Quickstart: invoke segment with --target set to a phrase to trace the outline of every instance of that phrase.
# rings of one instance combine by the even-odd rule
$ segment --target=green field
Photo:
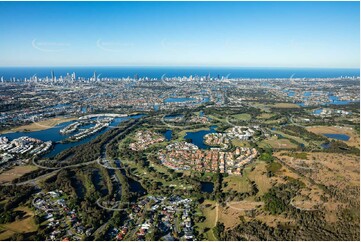
[[[286,134],[278,130],[271,130],[272,133],[273,131],[273,133],[281,135],[286,138],[294,140],[299,143],[303,143],[306,146],[308,146],[308,142],[301,138],[297,136],[292,136],[288,134]]]
[[[261,114],[255,118],[259,119],[268,119],[276,115],[273,114],[271,113],[263,113]]]
[[[227,119],[224,117],[220,117],[213,115],[208,115],[208,117],[217,121],[225,123],[227,122]]]
[[[238,120],[243,121],[247,121],[251,120],[252,116],[250,114],[246,113],[241,113],[243,114],[231,115],[232,118]]]
[[[244,193],[250,191],[251,189],[250,183],[249,182],[247,178],[247,172],[243,172],[245,173],[243,176],[239,175],[232,175],[224,178],[223,180],[223,184],[228,184],[222,189],[225,191],[235,191],[240,193]]]

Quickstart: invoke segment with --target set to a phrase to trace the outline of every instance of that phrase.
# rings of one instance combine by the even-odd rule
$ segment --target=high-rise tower
[[[55,75],[53,69],[51,72],[51,78],[54,83],[55,80]]]

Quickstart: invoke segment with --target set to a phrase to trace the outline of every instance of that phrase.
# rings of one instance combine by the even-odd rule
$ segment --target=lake
[[[329,138],[343,141],[348,141],[350,138],[351,137],[345,134],[322,134],[325,136]]]
[[[214,183],[210,182],[201,182],[201,191],[204,192],[208,193],[212,193],[214,189]]]
[[[163,134],[168,141],[170,141],[172,138],[172,130],[167,130],[167,131],[163,133]]]
[[[212,126],[207,130],[202,130],[194,132],[187,132],[185,136],[184,135],[184,139],[191,139],[193,144],[197,145],[200,149],[209,149],[211,146],[206,145],[204,142],[204,136],[207,134],[212,133],[216,133],[216,130],[217,126]]]

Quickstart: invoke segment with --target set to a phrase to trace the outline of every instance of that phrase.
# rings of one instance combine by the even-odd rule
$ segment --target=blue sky
[[[0,2],[0,66],[94,66],[101,65],[122,66],[126,65],[185,66],[231,66],[254,67],[325,67],[354,68],[360,65],[360,10],[359,2]]]

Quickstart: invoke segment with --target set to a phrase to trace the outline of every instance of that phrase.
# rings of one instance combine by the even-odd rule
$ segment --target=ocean
[[[0,77],[4,77],[5,81],[13,78],[20,79],[29,78],[35,75],[40,78],[51,77],[51,71],[54,71],[55,77],[65,76],[74,72],[75,72],[77,77],[83,77],[87,78],[92,77],[95,71],[101,77],[119,78],[126,77],[134,77],[137,75],[139,78],[144,77],[155,78],[185,76],[207,76],[216,77],[229,76],[229,78],[291,78],[329,78],[345,76],[360,76],[360,69],[348,69],[310,68],[263,68],[219,67],[0,67]]]

